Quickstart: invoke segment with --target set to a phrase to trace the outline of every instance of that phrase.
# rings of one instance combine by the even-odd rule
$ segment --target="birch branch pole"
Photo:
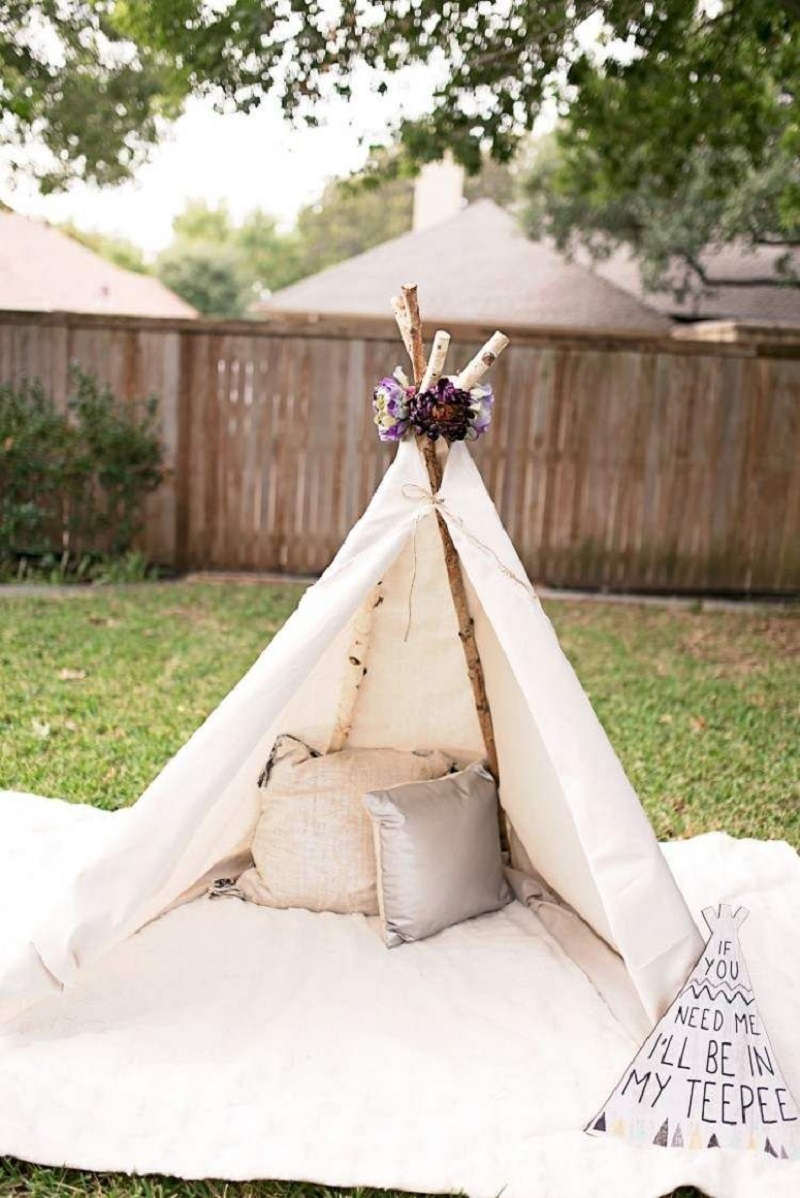
[[[340,691],[334,723],[326,750],[331,753],[343,750],[347,745],[354,719],[360,689],[368,669],[367,663],[375,609],[383,602],[380,581],[368,595],[353,621],[352,636],[340,686]]]
[[[408,316],[413,373],[415,383],[419,387],[422,381],[426,367],[426,362],[423,343],[422,329],[416,284],[403,284],[401,288]]]
[[[437,510],[436,517],[443,548],[446,570],[458,625],[458,633],[463,649],[489,768],[497,780],[499,776],[496,746],[491,712],[486,691],[484,674],[474,632],[474,622],[469,611],[467,596],[458,554],[443,516]],[[402,300],[392,298],[391,305],[412,364],[415,384],[422,389],[432,386],[441,377],[450,339],[450,335],[441,330],[435,335],[430,362],[426,364],[416,285],[403,285]],[[473,379],[468,385],[474,386],[509,342],[499,331],[489,341],[456,380],[458,386],[468,390],[462,379]],[[442,481],[442,468],[434,444],[429,438],[422,436],[416,439],[427,470],[432,495],[437,495]]]
[[[435,334],[432,345],[431,354],[424,372],[420,386],[420,390],[428,390],[438,382],[442,375],[450,341],[450,334],[443,330],[438,330]]]
[[[410,333],[410,320],[407,306],[403,297],[399,296],[393,296],[390,302],[391,307],[406,351],[413,363],[413,351]]]
[[[465,390],[469,390],[483,378],[498,357],[509,344],[509,339],[501,331],[496,331],[472,360],[457,376],[455,382],[458,387]]]

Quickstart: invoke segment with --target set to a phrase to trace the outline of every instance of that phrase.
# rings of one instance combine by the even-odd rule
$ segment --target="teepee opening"
[[[461,643],[434,513],[429,511],[418,518],[398,555],[340,635],[260,743],[255,760],[248,764],[245,786],[263,766],[276,734],[287,732],[311,743],[321,753],[332,749],[343,707],[351,709],[346,739],[336,747],[440,750],[450,754],[461,767],[485,755],[485,748]],[[508,823],[511,864],[518,869],[541,873],[559,897],[577,910],[613,949],[615,939],[581,846],[580,838],[543,739],[494,629],[467,575],[465,587],[481,660],[496,739],[500,806]],[[351,663],[354,640],[359,645],[354,688]]]

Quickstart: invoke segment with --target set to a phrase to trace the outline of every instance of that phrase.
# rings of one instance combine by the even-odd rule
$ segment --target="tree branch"
[[[746,288],[753,287],[800,288],[800,278],[789,278],[781,279],[774,276],[755,277],[744,279],[715,278],[704,274],[702,277],[704,284],[711,288]]]
[[[763,235],[754,235],[753,240],[755,244],[771,247],[791,249],[800,247],[800,239],[785,239]]]
[[[764,276],[753,276],[745,278],[733,278],[715,277],[693,261],[687,260],[692,269],[696,272],[704,286],[710,289],[727,288],[744,289],[754,287],[791,288],[800,288],[800,277],[782,277],[774,275]]]

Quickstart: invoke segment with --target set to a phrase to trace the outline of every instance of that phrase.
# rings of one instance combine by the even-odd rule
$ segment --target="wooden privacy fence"
[[[609,333],[511,328],[512,345],[492,371],[497,400],[494,425],[475,451],[480,469],[528,571],[537,580],[555,585],[649,590],[791,592],[800,590],[800,335],[738,344]],[[69,365],[73,360],[111,386],[122,404],[158,394],[171,477],[149,503],[144,548],[154,560],[181,568],[320,572],[364,509],[391,457],[372,424],[371,387],[402,358],[392,322],[347,318],[275,317],[266,322],[226,323],[0,312],[0,382],[38,378],[61,403],[68,392]],[[456,325],[448,363],[451,370],[466,362],[492,330]]]

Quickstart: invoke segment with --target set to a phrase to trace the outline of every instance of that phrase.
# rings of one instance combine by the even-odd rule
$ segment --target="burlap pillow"
[[[261,814],[255,832],[252,851],[260,885],[249,889],[249,895],[265,905],[282,908],[299,907],[315,911],[378,914],[375,858],[371,823],[363,804],[364,794],[405,782],[428,780],[445,774],[453,762],[442,752],[408,752],[391,749],[349,749],[322,756],[292,736],[282,736],[277,740],[261,782]]]

